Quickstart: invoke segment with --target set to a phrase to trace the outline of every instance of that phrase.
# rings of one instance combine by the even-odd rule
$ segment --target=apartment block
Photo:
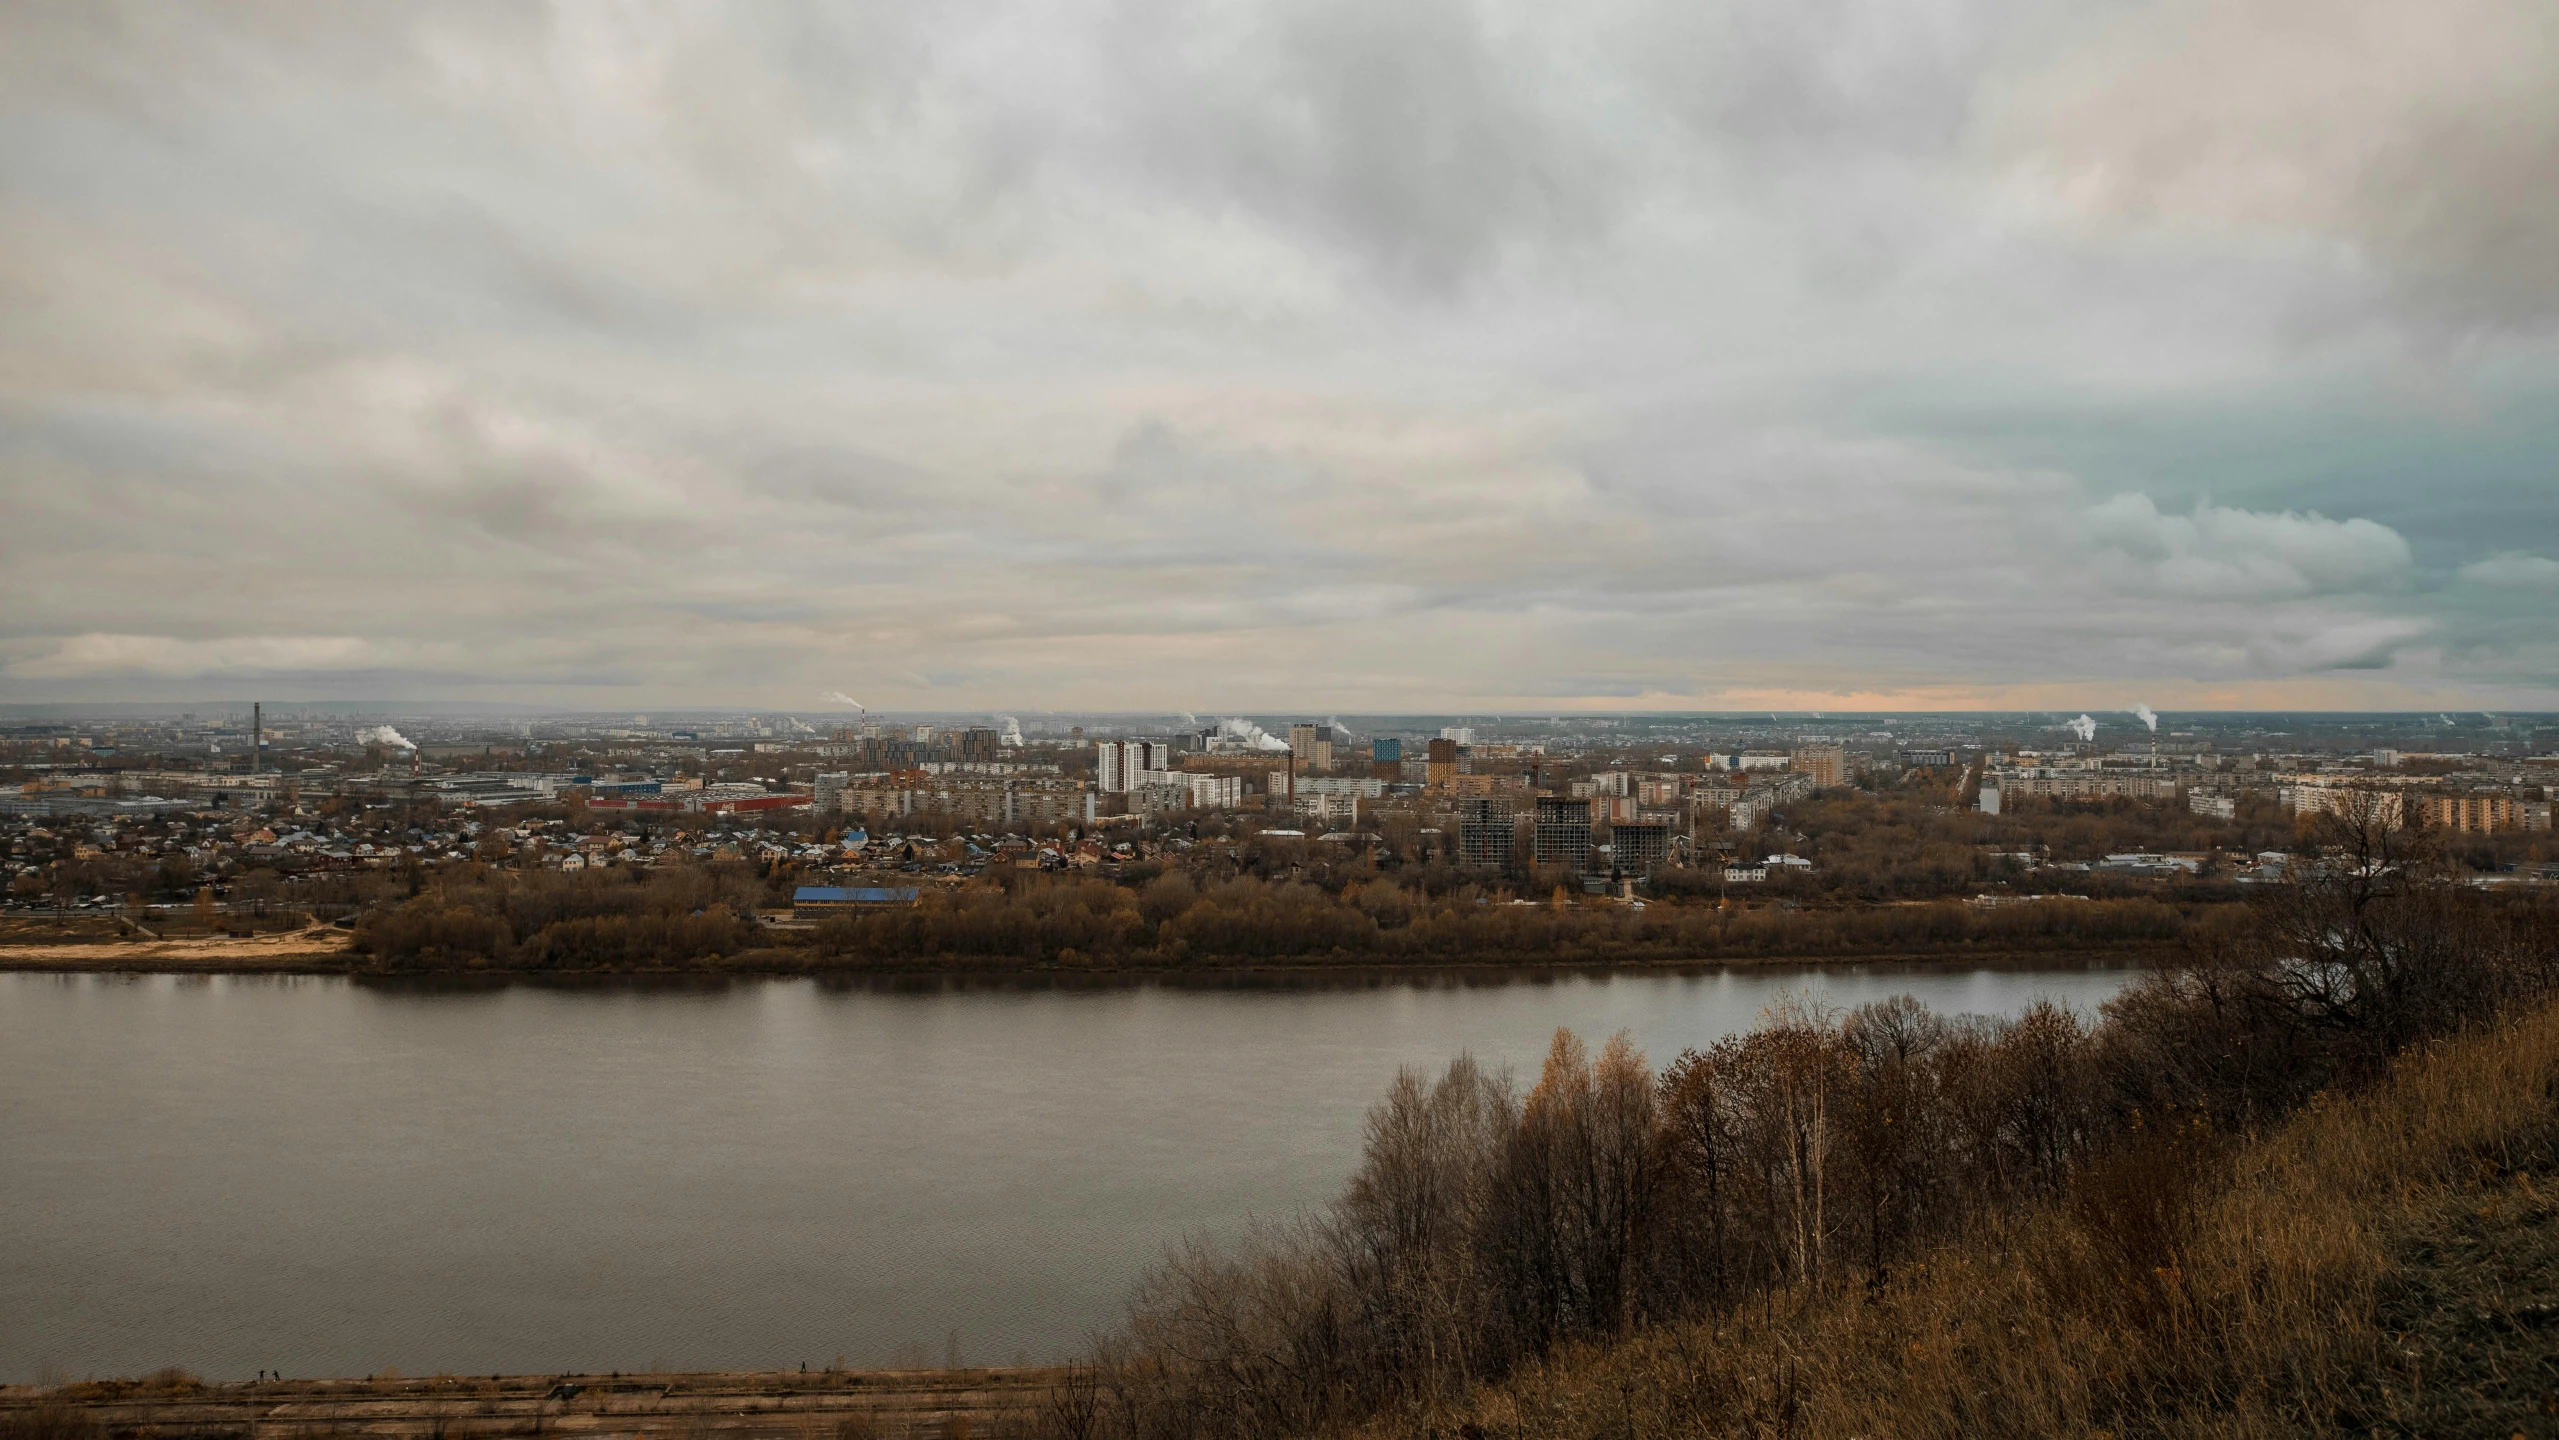
[[[1592,827],[1589,802],[1563,797],[1542,796],[1537,798],[1533,836],[1533,853],[1537,864],[1559,866],[1576,873],[1589,869]]]
[[[1833,788],[1846,783],[1846,752],[1843,746],[1832,744],[1816,744],[1796,748],[1789,756],[1789,769],[1810,776],[1815,788]]]

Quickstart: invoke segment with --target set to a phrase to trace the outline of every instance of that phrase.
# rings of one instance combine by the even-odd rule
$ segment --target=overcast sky
[[[335,697],[808,707],[838,689],[880,708],[1394,710],[2045,707],[2559,708],[2559,7],[2548,0],[1618,0],[649,5],[68,3],[0,7],[0,701]]]

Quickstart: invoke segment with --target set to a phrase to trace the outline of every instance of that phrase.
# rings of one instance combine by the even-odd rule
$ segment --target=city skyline
[[[12,319],[0,332],[0,704],[432,697],[604,711],[727,704],[808,713],[839,689],[882,711],[1513,712],[2107,710],[2559,710],[2559,295],[2559,12],[2527,1],[1804,7],[1737,0],[1702,6],[1145,7],[227,10],[25,5],[0,18],[0,230]]]

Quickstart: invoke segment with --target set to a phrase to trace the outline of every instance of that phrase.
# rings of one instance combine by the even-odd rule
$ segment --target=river
[[[1656,1064],[1754,1023],[1769,1004],[1804,994],[1837,1006],[1908,992],[1946,1013],[2009,1014],[2044,996],[2090,1011],[2129,977],[2119,969],[1988,970],[1880,966],[1484,979],[1406,978],[1212,986],[839,985],[794,979],[655,986],[396,987],[337,978],[0,974],[0,1382],[132,1374],[171,1364],[225,1380],[266,1368],[297,1376],[820,1366],[1057,1358],[1114,1317],[1134,1276],[1186,1231],[1226,1235],[1324,1203],[1355,1164],[1364,1113],[1397,1069],[1470,1052],[1532,1078],[1554,1028],[1631,1033]]]

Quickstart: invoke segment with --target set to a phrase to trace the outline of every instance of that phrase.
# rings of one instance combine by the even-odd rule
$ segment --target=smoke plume
[[[369,728],[359,732],[357,738],[360,743],[368,745],[378,744],[388,747],[415,752],[417,746],[388,724]]]
[[[1020,747],[1026,743],[1019,721],[1016,717],[1007,715],[999,717],[1001,726],[999,744],[1008,747]]]
[[[1253,749],[1261,751],[1284,752],[1291,748],[1287,742],[1271,735],[1256,724],[1240,717],[1229,717],[1221,722],[1220,729],[1225,735],[1244,742]]]
[[[824,698],[843,705],[848,705],[867,715],[867,707],[857,700],[839,691],[832,691]]]
[[[2129,708],[2126,713],[2132,714],[2143,722],[2150,732],[2155,735],[2158,723],[2158,717],[2147,704],[2137,703]]]
[[[2092,716],[2084,713],[2066,724],[2067,728],[2081,743],[2093,741],[2097,726]]]

